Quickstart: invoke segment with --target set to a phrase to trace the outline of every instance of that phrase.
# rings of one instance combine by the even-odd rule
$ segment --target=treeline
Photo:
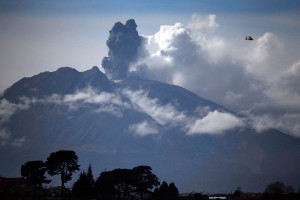
[[[186,196],[179,196],[179,191],[173,182],[169,184],[165,182],[161,183],[156,175],[152,173],[152,168],[149,166],[138,166],[131,169],[117,169],[102,172],[96,179],[93,176],[91,164],[86,171],[82,171],[70,190],[64,187],[65,183],[71,180],[74,173],[80,170],[78,162],[78,157],[74,151],[66,150],[61,150],[50,154],[45,162],[41,160],[29,161],[25,163],[21,166],[21,174],[24,178],[27,185],[31,187],[33,191],[31,196],[42,198],[48,195],[37,195],[37,191],[44,191],[41,184],[47,184],[52,181],[46,178],[46,172],[51,176],[59,175],[61,180],[60,193],[61,198],[66,197],[76,199],[123,200],[127,199],[168,200],[176,200],[180,199],[193,200],[209,199],[209,195],[203,195],[200,193],[190,194]],[[250,193],[243,192],[240,187],[232,194],[226,194],[227,199],[277,199],[300,199],[300,192],[296,193],[292,186],[286,186],[284,183],[276,181],[266,186],[264,193],[254,195]],[[1,192],[0,199],[6,193]],[[64,197],[64,191],[68,192]]]
[[[79,170],[80,165],[78,165],[78,157],[74,151],[68,150],[62,150],[55,152],[51,153],[45,163],[41,160],[29,161],[21,166],[21,174],[25,179],[27,184],[34,186],[34,196],[36,196],[37,187],[41,188],[42,184],[47,184],[51,182],[51,180],[48,180],[45,175],[46,171],[50,176],[60,175],[61,185],[61,195],[63,198],[64,184],[71,180],[73,173]]]
[[[102,172],[96,180],[93,178],[92,169],[90,165],[86,173],[82,171],[78,179],[74,184],[72,190],[73,197],[80,199],[141,199],[166,200],[179,200],[179,193],[177,188],[174,183],[167,184],[165,181],[161,185],[156,175],[152,173],[152,168],[149,166],[138,166],[131,169],[116,169],[109,171]]]
[[[69,191],[67,196],[76,199],[87,199],[112,200],[116,199],[120,200],[131,199],[137,199],[170,200],[179,200],[179,193],[177,188],[174,183],[167,184],[165,181],[160,184],[158,177],[152,173],[152,168],[149,166],[138,166],[131,169],[115,169],[111,171],[104,171],[94,180],[91,164],[86,171],[82,171],[72,187],[71,195]],[[25,163],[21,166],[21,174],[25,179],[26,183],[33,186],[34,189],[33,196],[37,196],[36,192],[42,188],[42,184],[47,184],[52,181],[46,178],[46,172],[51,176],[58,175],[60,176],[61,184],[60,194],[62,198],[64,197],[65,183],[71,180],[74,173],[80,169],[78,163],[78,157],[74,151],[66,150],[61,150],[56,152],[51,153],[45,162],[41,160],[29,161]]]

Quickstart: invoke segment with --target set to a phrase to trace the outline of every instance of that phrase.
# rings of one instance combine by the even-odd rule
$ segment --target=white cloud
[[[243,121],[239,118],[233,115],[234,114],[220,112],[216,110],[210,112],[204,117],[200,119],[195,120],[195,121],[187,126],[187,134],[191,135],[192,134],[221,134],[227,131],[244,125]]]
[[[137,105],[142,111],[146,113],[159,123],[161,125],[167,125],[176,126],[184,122],[187,118],[187,117],[184,113],[177,110],[173,105],[169,104],[163,105],[159,104],[158,100],[157,99],[153,99],[149,97],[147,92],[142,90],[134,91],[128,89],[123,91],[124,94],[130,99],[132,103]]]
[[[258,132],[262,132],[273,128],[283,132],[290,135],[297,137],[299,137],[300,127],[299,120],[300,122],[300,114],[298,113],[286,113],[278,115],[272,114],[268,114],[263,113],[265,114],[255,115],[250,114],[248,118],[250,122],[250,125]]]
[[[124,91],[124,92],[133,103],[137,104],[140,109],[145,112],[149,115],[161,125],[168,126],[178,126],[181,130],[186,131],[187,135],[196,134],[221,134],[228,130],[244,126],[244,123],[242,119],[230,113],[220,112],[216,110],[212,111],[208,108],[200,108],[198,107],[195,111],[200,118],[196,118],[192,116],[188,116],[182,112],[178,111],[175,106],[169,104],[163,105],[159,104],[157,99],[153,99],[149,97],[148,93],[142,90],[134,91],[128,89]],[[143,135],[149,134],[153,132],[156,133],[149,125],[147,121],[141,123],[130,127],[130,130],[135,132],[136,134]],[[149,131],[150,133],[146,132]]]
[[[236,63],[232,62],[233,58],[229,58],[231,46],[225,42],[225,40],[213,34],[215,30],[218,27],[215,22],[217,16],[211,17],[200,17],[195,15],[191,23],[187,25],[177,23],[174,25],[162,26],[158,32],[151,36],[148,36],[144,48],[149,53],[142,57],[135,63],[131,65],[131,70],[143,77],[150,79],[176,84],[193,91],[200,95],[218,102],[223,101],[224,96],[229,92],[240,95],[249,88],[255,90],[251,86],[253,77],[247,76],[245,69]],[[214,26],[208,24],[206,28],[203,28],[203,23],[208,23],[215,24]],[[201,21],[202,18],[211,20],[207,20]],[[249,99],[248,95],[245,99]],[[242,84],[235,84],[239,82]]]
[[[94,112],[98,112],[107,113],[113,115],[119,118],[123,117],[123,114],[120,109],[115,106],[111,105],[106,105],[108,106],[104,106],[99,108]]]
[[[23,137],[19,138],[15,138],[10,144],[11,146],[16,147],[22,147],[24,144],[25,143],[28,141],[24,135]]]
[[[4,122],[8,120],[13,114],[17,109],[17,106],[16,105],[11,103],[5,99],[2,99],[0,103],[0,122]]]
[[[160,125],[167,127],[177,127],[189,135],[196,134],[221,134],[232,129],[244,126],[244,120],[232,114],[218,111],[213,111],[208,108],[202,108],[198,107],[194,112],[194,116],[187,115],[184,111],[177,110],[175,105],[170,103],[166,104],[159,103],[158,99],[150,97],[147,91],[140,89],[135,91],[130,89],[125,89],[116,93],[112,93],[102,92],[98,93],[90,87],[86,89],[73,94],[63,95],[59,95],[55,94],[42,99],[32,98],[21,98],[20,103],[15,104],[3,99],[0,105],[1,123],[5,122],[16,112],[20,110],[27,109],[32,105],[38,103],[51,103],[68,106],[71,111],[75,110],[86,104],[92,104],[96,105],[94,112],[103,112],[108,113],[117,117],[123,117],[123,109],[134,109],[147,114]],[[276,128],[292,135],[299,136],[300,127],[299,125],[300,115],[297,110],[292,113],[287,112],[281,115],[273,115],[266,111],[261,113],[255,111],[248,114],[250,123],[259,133],[270,128]],[[158,128],[153,124],[148,121],[144,121],[140,123],[131,125],[128,129],[136,135],[143,136],[153,134],[158,134]],[[8,132],[1,127],[0,135],[1,145],[9,144],[12,146],[20,146],[27,141],[26,138],[15,138]],[[228,92],[226,98],[233,99],[238,99],[243,96]],[[298,62],[291,66],[291,71],[297,71]],[[290,99],[295,105],[299,105],[298,96],[294,100]],[[295,75],[287,71],[286,75],[291,76]],[[285,91],[282,91],[279,96],[280,99]],[[276,101],[278,106],[279,100]],[[265,105],[261,104],[262,108]]]
[[[300,74],[300,58],[299,60],[292,64],[290,68],[287,70],[286,74],[292,76],[296,76]]]
[[[14,138],[10,132],[9,132],[5,129],[0,127],[0,146],[6,146],[8,145],[12,147],[21,147],[29,140],[24,136],[20,138]]]
[[[14,113],[21,110],[28,109],[30,105],[30,101],[26,98],[21,98],[20,103],[17,104],[13,103],[10,102],[5,99],[2,99],[0,103],[0,144],[1,146],[5,146],[9,144],[12,146],[21,146],[21,143],[14,139],[11,133],[1,126],[8,121],[9,121],[10,117],[14,115]],[[15,145],[15,144],[19,144],[20,145]]]
[[[0,124],[6,121],[17,111],[21,110],[28,109],[31,103],[34,99],[32,101],[28,99],[29,98],[21,98],[20,101],[21,102],[17,104],[13,103],[10,102],[5,99],[2,99],[0,103]]]
[[[2,127],[1,126],[5,123],[17,112],[23,110],[28,109],[32,103],[36,102],[36,99],[31,99],[24,97],[22,98],[21,98],[19,103],[12,103],[6,100],[7,99],[2,99],[0,103],[0,145],[3,146],[9,145],[13,147],[20,147],[27,141],[25,137],[19,138],[14,138],[12,134],[6,129]]]
[[[219,30],[224,27],[218,24],[216,15],[210,15],[206,16],[194,15],[189,24],[176,23],[173,25],[163,25],[155,34],[145,37],[147,41],[144,46],[144,53],[137,62],[132,64],[131,70],[142,77],[178,85],[188,89],[203,97],[216,102],[236,111],[251,110],[255,111],[250,115],[266,115],[271,116],[275,114],[272,110],[281,110],[281,117],[276,117],[283,127],[287,127],[291,124],[282,116],[294,114],[300,114],[300,63],[300,59],[293,51],[278,34],[271,32],[267,32],[256,35],[253,41],[244,41],[244,34],[237,38],[231,38],[223,34],[219,34]],[[295,132],[296,128],[290,128],[291,134],[300,136],[299,132]],[[295,121],[292,127],[297,127],[300,123]],[[272,123],[269,127],[275,128],[279,127]],[[293,109],[293,113],[287,110],[284,111],[285,108]],[[235,30],[231,30],[230,35],[236,34]]]
[[[274,103],[278,102],[276,103],[283,105],[287,105],[294,106],[300,108],[300,86],[299,88],[300,81],[299,76],[300,78],[300,60],[299,60],[289,66],[286,66],[286,70],[279,74],[276,80],[270,83],[270,86],[266,89],[265,93],[268,97],[272,99]]]
[[[194,111],[194,115],[192,116],[187,115],[184,110],[180,111],[173,105],[171,103],[161,104],[157,98],[151,98],[146,90],[138,89],[140,90],[124,89],[115,93],[97,92],[91,88],[89,88],[75,92],[74,94],[62,95],[53,94],[53,95],[41,99],[33,98],[21,98],[20,104],[14,104],[2,99],[1,107],[2,107],[1,115],[6,117],[7,119],[16,112],[21,109],[27,109],[30,105],[37,104],[55,104],[68,106],[71,112],[76,110],[88,104],[91,104],[95,106],[94,112],[103,112],[108,113],[117,117],[123,117],[123,111],[126,109],[133,109],[145,113],[151,117],[154,121],[144,121],[140,123],[133,124],[129,127],[129,131],[133,132],[135,135],[144,136],[159,133],[157,125],[160,125],[169,128],[177,127],[188,134],[193,134],[202,133],[211,134],[222,133],[230,129],[241,126],[241,120],[233,115],[228,113],[222,113],[218,111],[212,111],[207,107],[199,107]],[[27,140],[26,138],[14,138],[2,128],[0,138],[3,144],[10,144],[15,147],[23,145]],[[198,115],[198,119],[194,117]]]
[[[245,65],[247,72],[251,73],[261,79],[265,79],[269,81],[274,81],[282,73],[286,70],[286,63],[283,62],[283,57],[284,45],[274,33],[268,32],[255,40],[253,46],[250,47],[246,56],[244,57],[245,61]]]
[[[117,93],[99,92],[101,93],[95,92],[97,91],[92,88],[88,87],[88,88],[78,91],[73,94],[61,95],[54,94],[46,98],[37,100],[37,102],[44,103],[51,103],[68,106],[70,110],[76,110],[80,107],[86,104],[93,104],[98,106],[98,108],[94,111],[97,112],[104,112],[109,113],[118,117],[122,117],[123,116],[121,110],[123,108],[130,108],[131,105],[126,100],[122,99],[122,95]]]
[[[209,30],[208,31],[217,29],[219,26],[219,25],[216,20],[216,15],[212,14],[206,16],[202,16],[197,14],[194,14],[192,17],[190,24],[188,26],[195,30],[201,31],[201,32],[205,31]]]
[[[121,95],[117,94],[104,92],[98,93],[90,87],[72,94],[64,95],[51,94],[53,95],[41,99],[33,98],[22,97],[18,103],[12,103],[6,100],[7,99],[2,99],[0,103],[0,143],[2,146],[7,145],[14,147],[20,147],[29,140],[25,137],[17,138],[5,129],[1,127],[5,122],[9,121],[10,117],[14,115],[17,112],[22,110],[29,109],[31,105],[38,104],[55,104],[68,106],[71,112],[78,109],[86,104],[92,104],[97,105],[97,108],[93,111],[98,112],[104,112],[119,117],[123,117],[122,110],[124,108],[130,108],[130,104],[122,99]]]
[[[135,124],[129,126],[129,131],[133,132],[134,135],[141,136],[154,135],[159,134],[159,132],[155,125],[154,125],[151,123],[147,121],[143,121],[143,122]]]
[[[20,98],[20,103],[12,103],[6,100],[7,99],[2,99],[0,103],[0,123],[2,123],[9,120],[9,119],[14,113],[24,109],[28,109],[31,105],[39,103],[44,104],[50,103],[55,104],[68,106],[71,111],[76,110],[80,107],[86,104],[93,104],[98,106],[98,109],[95,110],[95,112],[105,112],[110,113],[119,117],[123,116],[122,115],[120,109],[125,108],[131,108],[130,103],[123,99],[121,94],[115,93],[102,92],[98,93],[92,88],[88,87],[88,88],[78,91],[73,94],[62,95],[54,94],[50,95],[50,96],[39,99],[35,98],[36,97],[30,98],[24,97]]]
[[[10,138],[11,136],[11,134],[10,133],[5,130],[7,129],[1,128],[0,129],[0,146],[5,146]]]
[[[63,101],[63,102],[67,103],[72,102],[85,101],[85,100],[90,98],[91,96],[95,95],[95,92],[93,90],[89,89],[85,91],[78,91],[77,93],[73,94],[69,94],[64,96]]]
[[[214,34],[214,33],[217,29],[219,26],[216,21],[217,16],[212,14],[205,16],[194,14],[189,24],[186,25],[186,28],[190,30],[189,34],[193,42],[201,48],[202,52],[197,52],[204,55],[202,57],[207,61],[205,62],[213,63],[218,62],[223,59],[226,54],[227,56],[227,53],[228,49],[226,49],[227,45],[224,39],[221,38]]]

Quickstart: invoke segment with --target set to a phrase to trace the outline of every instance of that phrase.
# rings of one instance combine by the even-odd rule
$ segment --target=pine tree
[[[60,175],[61,181],[61,196],[63,197],[64,184],[72,179],[72,177],[73,173],[79,170],[80,165],[78,165],[78,157],[74,151],[68,150],[62,150],[55,152],[51,153],[46,162],[46,167],[49,175],[53,176],[54,175]]]
[[[87,171],[88,172],[81,172],[79,177],[77,181],[74,184],[72,190],[73,195],[81,199],[93,199],[95,195],[95,183],[92,172],[92,168],[90,164]]]

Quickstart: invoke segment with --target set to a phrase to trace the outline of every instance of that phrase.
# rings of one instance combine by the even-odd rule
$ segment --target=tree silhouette
[[[163,182],[157,190],[156,188],[153,194],[153,199],[156,200],[162,200],[160,199],[167,200],[178,200],[179,198],[179,193],[177,188],[174,183],[170,183],[169,186],[164,180]]]
[[[179,193],[178,189],[175,185],[174,183],[170,183],[169,186],[168,190],[169,195],[168,199],[173,200],[178,200],[179,198]]]
[[[130,169],[116,169],[111,172],[114,187],[117,192],[118,199],[121,199],[121,195],[122,195],[124,200],[127,198],[128,194],[133,191],[133,188],[135,183],[135,179],[134,172]]]
[[[36,196],[36,192],[37,186],[41,186],[44,183],[50,183],[50,180],[47,180],[45,176],[45,174],[46,170],[47,170],[44,162],[40,160],[35,160],[37,161],[29,161],[22,165],[21,168],[21,176],[23,176],[28,184],[30,184],[34,186],[34,196]]]
[[[140,195],[141,199],[143,200],[144,194],[151,191],[148,191],[159,185],[159,182],[157,177],[152,172],[152,168],[148,166],[138,166],[132,169],[135,174],[136,181],[136,190]]]
[[[288,185],[285,190],[286,193],[291,194],[295,193],[295,192],[294,188],[290,185]]]
[[[97,179],[96,182],[96,186],[97,196],[99,196],[103,198],[104,199],[109,199],[116,194],[116,191],[114,187],[114,182],[112,178],[113,176],[111,171],[106,172],[106,170],[104,173],[103,171]]]
[[[72,191],[74,196],[78,197],[81,199],[93,199],[93,198],[95,195],[95,183],[92,172],[92,168],[90,164],[87,172],[82,172],[79,177],[77,181],[74,183]]]
[[[167,200],[169,196],[169,189],[168,184],[164,181],[159,188],[158,192],[159,196],[158,194],[159,199],[165,199]]]
[[[273,194],[281,194],[285,192],[286,188],[285,184],[281,182],[277,181],[277,182],[270,183],[269,186],[268,184],[265,190],[266,193]]]
[[[237,188],[234,192],[234,196],[236,197],[240,197],[241,196],[243,192],[242,193],[241,187],[237,187]]]
[[[51,176],[60,174],[61,180],[61,195],[63,198],[63,194],[64,184],[72,179],[72,175],[75,171],[79,170],[78,159],[78,158],[75,152],[70,150],[62,150],[55,152],[51,153],[49,157],[47,158],[46,165],[48,172]]]
[[[105,199],[110,199],[116,197],[119,199],[127,199],[133,197],[130,195],[140,195],[140,199],[144,199],[144,194],[150,193],[153,188],[159,185],[158,178],[152,172],[152,168],[148,166],[138,166],[131,169],[115,169],[111,171],[106,171],[101,173],[99,177],[97,178],[96,183],[97,198],[99,197]]]

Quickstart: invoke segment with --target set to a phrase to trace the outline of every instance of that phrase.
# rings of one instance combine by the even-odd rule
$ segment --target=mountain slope
[[[143,164],[152,166],[154,172],[161,180],[174,181],[181,191],[227,192],[235,189],[239,186],[248,191],[262,191],[268,183],[279,180],[296,187],[300,185],[300,140],[289,136],[275,130],[270,130],[259,134],[246,124],[233,123],[233,126],[223,126],[225,122],[219,119],[234,119],[233,114],[223,107],[200,97],[183,88],[158,82],[132,77],[116,83],[109,81],[104,74],[96,67],[85,72],[80,72],[70,68],[61,68],[54,72],[45,72],[30,78],[24,78],[6,90],[1,98],[1,114],[0,129],[1,133],[0,160],[5,161],[0,167],[0,176],[20,176],[20,165],[29,160],[44,159],[52,152],[61,149],[73,149],[78,153],[82,170],[86,169],[88,164],[92,164],[96,177],[102,171],[125,167],[132,167]],[[198,132],[191,131],[195,127]],[[207,129],[207,124],[213,125]]]
[[[31,97],[38,97],[45,96],[53,94],[70,94],[76,91],[90,86],[97,89],[107,91],[111,90],[109,81],[103,73],[96,67],[82,73],[72,68],[67,67],[63,67],[54,72],[44,72],[32,77],[28,78],[24,78],[19,81],[5,91],[4,98],[12,102],[17,102],[22,96]]]

